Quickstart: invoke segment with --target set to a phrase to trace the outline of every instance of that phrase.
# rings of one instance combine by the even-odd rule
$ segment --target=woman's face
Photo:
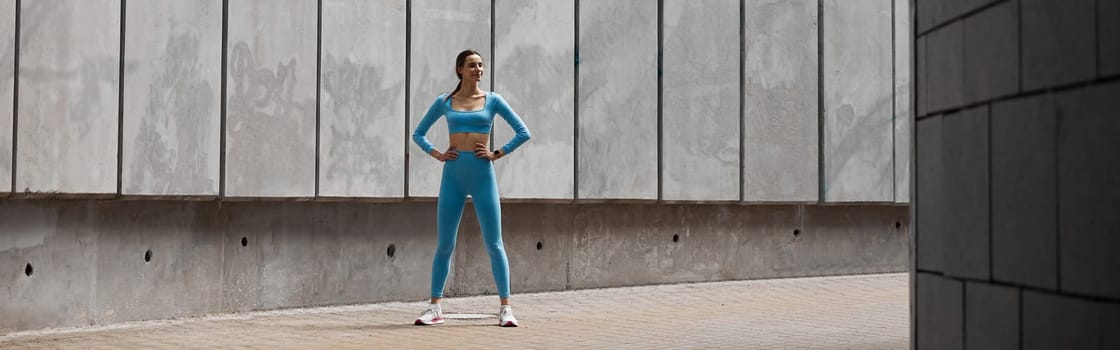
[[[463,65],[457,68],[458,72],[463,80],[478,82],[480,82],[482,78],[485,69],[481,57],[477,55],[470,55],[465,58]]]

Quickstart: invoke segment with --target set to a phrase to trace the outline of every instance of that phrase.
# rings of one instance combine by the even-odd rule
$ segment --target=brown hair
[[[474,50],[468,49],[463,51],[462,51],[457,55],[455,69],[459,82],[456,87],[452,92],[447,95],[446,101],[450,101],[450,98],[461,89],[461,82],[462,78],[457,69],[462,66],[465,62],[466,58],[472,55],[478,55],[481,59],[482,55]]]

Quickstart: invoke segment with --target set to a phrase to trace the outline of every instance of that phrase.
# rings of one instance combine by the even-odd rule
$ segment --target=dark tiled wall
[[[946,0],[915,0],[916,155],[914,345],[918,349],[1116,349],[1120,342],[1120,224],[1120,2],[1108,0]]]

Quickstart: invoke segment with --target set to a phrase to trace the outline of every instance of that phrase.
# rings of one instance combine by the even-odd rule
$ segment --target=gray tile
[[[966,103],[984,101],[1018,92],[1019,84],[1019,68],[1018,5],[1017,1],[1009,1],[987,9],[964,20],[964,45],[965,49],[964,92]]]
[[[1099,317],[1100,307],[1093,302],[1071,297],[1025,290],[1022,293],[1022,307],[1021,311],[1022,323],[1022,349],[1097,349],[1100,341]]]
[[[925,105],[928,112],[960,107],[964,102],[964,64],[963,25],[960,21],[939,29],[927,35],[926,70],[925,75],[928,80],[925,84],[927,91],[924,96],[928,99]]]
[[[915,286],[916,313],[915,317],[916,337],[913,341],[916,349],[962,349],[964,345],[964,339],[962,323],[965,321],[963,309],[964,304],[964,291],[963,284],[956,280],[926,273],[918,273]]]
[[[688,0],[664,0],[663,6],[662,133],[666,145],[662,149],[662,200],[739,200],[740,178],[740,57],[739,52],[740,0],[719,0],[700,2]]]
[[[310,0],[267,1],[263,0],[235,0],[228,3],[226,119],[225,195],[233,197],[310,197],[315,195],[316,129],[317,2]]]
[[[120,36],[120,1],[102,0],[48,0],[21,3],[20,16],[21,26],[20,49],[18,123],[16,153],[16,192],[117,193]]]
[[[743,174],[744,200],[750,202],[816,202],[819,196],[818,93],[817,1],[809,0],[745,1],[743,75]],[[780,37],[772,33],[786,33]]]
[[[12,140],[14,121],[13,109],[14,97],[13,93],[14,85],[15,22],[16,6],[15,1],[0,7],[0,48],[0,56],[5,58],[0,60],[0,194],[11,191],[13,145]]]
[[[911,199],[910,186],[913,119],[913,97],[914,85],[912,77],[912,44],[914,38],[910,16],[910,0],[894,0],[894,131],[894,203],[909,203]]]
[[[894,173],[893,164],[893,66],[891,29],[893,25],[890,0],[860,1],[825,0],[821,16],[823,28],[822,42],[823,98],[822,143],[823,147],[822,184],[823,200],[827,202],[893,202]]]
[[[991,204],[992,216],[992,262],[993,278],[1000,281],[1051,289],[1057,288],[1057,237],[1056,129],[1056,105],[1051,95],[1039,95],[995,104],[992,108],[991,152],[992,192]]]
[[[1120,40],[1116,40],[1120,37],[1120,2],[1104,0],[1099,0],[1097,4],[1098,34],[1098,58],[1099,68],[1098,77],[1120,75]]]
[[[1115,257],[1114,250],[1120,243],[1120,214],[1120,151],[1120,137],[1120,119],[1116,118],[1116,110],[1120,109],[1120,83],[1099,85],[1062,94],[1059,98],[1058,136],[1059,236],[1060,246],[1061,290],[1120,299],[1120,278],[1105,278],[1114,275],[1120,270],[1120,260]]]
[[[324,0],[322,5],[320,101],[319,196],[402,198],[404,194],[405,157],[400,146],[406,142],[405,123],[405,61],[406,17],[404,0]]]
[[[945,197],[944,192],[944,178],[945,174],[943,158],[943,116],[932,116],[916,122],[916,133],[915,186],[917,194],[916,203],[916,241],[917,269],[928,271],[944,271],[944,245],[946,225],[944,218]]]
[[[973,282],[966,282],[965,289],[965,348],[974,349],[1019,349],[1020,294],[1019,290],[1014,288]]]
[[[1039,0],[1021,0],[1022,12],[1021,18],[1022,38],[1022,84],[1024,90],[1032,90],[1088,80],[1096,76],[1095,68],[1096,60],[1095,49],[1096,43],[1094,22],[1095,0],[1077,0],[1061,1]]]
[[[944,117],[943,136],[945,234],[944,239],[945,275],[979,279],[989,279],[989,206],[988,132],[989,106],[982,106]]]
[[[495,164],[502,196],[508,198],[570,199],[574,197],[575,165],[575,103],[575,9],[574,0],[504,0],[495,2],[495,49],[492,73],[495,89],[506,99],[525,122],[533,135],[532,140],[516,151],[516,155],[503,159]],[[494,148],[501,147],[513,136],[513,132],[503,120],[496,120],[494,126]]]
[[[412,2],[410,57],[409,125],[407,131],[411,133],[439,94],[452,92],[458,82],[454,69],[457,54],[464,49],[472,49],[482,54],[485,65],[494,67],[490,51],[491,43],[491,0],[430,0]],[[426,154],[410,140],[408,144],[408,197],[437,197],[443,165]],[[427,137],[441,151],[447,150],[448,142],[448,128],[442,119],[428,131]],[[479,89],[489,90],[489,80],[484,77]],[[491,69],[486,74],[501,74]]]
[[[658,39],[657,3],[643,0],[618,0],[614,1],[586,1],[579,3],[579,51],[578,142],[578,197],[585,199],[658,199],[657,121]]]
[[[221,146],[221,76],[222,52],[220,43],[222,39],[222,0],[213,0],[186,2],[167,0],[126,2],[125,60],[122,132],[122,194],[139,195],[165,195],[215,196],[219,193],[220,178],[219,169]]]

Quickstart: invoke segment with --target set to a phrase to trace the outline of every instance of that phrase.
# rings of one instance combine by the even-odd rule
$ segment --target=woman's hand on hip
[[[485,144],[480,142],[475,144],[474,154],[478,158],[484,158],[492,161],[500,158],[499,154],[492,152],[487,148]]]
[[[441,153],[437,150],[432,150],[430,154],[432,157],[441,162],[448,161],[452,161],[458,158],[458,151],[452,147],[445,152]]]

